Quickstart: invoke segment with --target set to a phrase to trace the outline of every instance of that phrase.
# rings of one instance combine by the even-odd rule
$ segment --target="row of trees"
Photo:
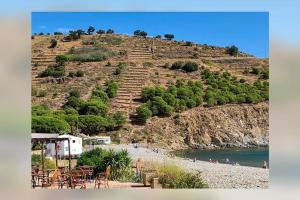
[[[140,30],[136,30],[135,32],[134,30],[134,35],[136,36],[147,37],[148,33],[147,35],[147,32]],[[172,34],[165,34],[164,37],[165,39],[170,40],[174,39],[174,35]],[[156,38],[160,39],[162,38],[161,35],[158,35],[153,38]]]
[[[223,105],[230,103],[256,103],[269,100],[269,83],[266,81],[263,82],[258,80],[252,84],[247,83],[243,78],[239,80],[226,71],[222,73],[216,72],[212,72],[206,69],[201,72],[202,79],[205,83],[208,86],[204,89],[200,81],[191,81],[177,80],[176,84],[171,85],[166,89],[160,86],[143,88],[142,93],[142,101],[145,103],[136,109],[136,115],[138,120],[144,122],[152,116],[169,116],[173,111],[180,112],[192,107],[198,106],[205,102],[207,106]]]
[[[171,85],[166,89],[160,86],[143,88],[142,93],[142,100],[144,104],[137,108],[136,112],[137,114],[137,120],[145,122],[146,119],[152,116],[167,116],[171,115],[174,111],[178,112],[182,112],[188,108],[193,108],[193,107],[201,105],[203,101],[203,87],[200,81],[194,81],[196,82],[191,81],[177,80],[176,84]]]
[[[93,90],[91,98],[86,101],[80,100],[80,94],[78,90],[71,90],[67,99],[67,101],[61,110],[56,111],[50,110],[47,106],[43,105],[33,106],[32,111],[32,132],[57,133],[75,133],[78,127],[82,133],[89,134],[97,134],[101,131],[114,130],[120,128],[126,121],[123,113],[119,112],[113,113],[109,113],[108,103],[109,99],[115,96],[117,88],[117,84],[112,81],[107,82],[107,87],[105,91],[99,86],[98,86]]]
[[[202,73],[202,78],[205,82],[207,86],[205,93],[205,100],[208,106],[221,105],[229,103],[256,103],[270,99],[269,98],[269,83],[265,81],[263,82],[259,81],[259,80],[252,84],[247,83],[244,79],[236,80],[238,79],[227,72],[220,73],[216,72],[211,72],[206,68]]]

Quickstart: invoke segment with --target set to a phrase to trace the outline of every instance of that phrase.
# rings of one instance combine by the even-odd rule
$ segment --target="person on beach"
[[[141,159],[139,157],[136,162],[136,175],[140,176],[141,178],[141,172],[143,167],[143,163]]]
[[[194,157],[193,162],[196,162],[196,157]]]
[[[268,162],[264,161],[262,168],[267,169],[267,163]]]
[[[209,162],[212,163],[212,159],[210,157]]]
[[[229,163],[229,159],[227,157],[226,159],[226,163]]]

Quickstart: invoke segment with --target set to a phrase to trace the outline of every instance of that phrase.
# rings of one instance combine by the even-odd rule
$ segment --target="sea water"
[[[228,149],[208,150],[189,150],[173,152],[176,153],[174,154],[181,157],[193,159],[196,158],[197,160],[208,161],[211,159],[214,162],[218,161],[219,163],[223,163],[234,164],[238,163],[239,165],[255,167],[262,167],[264,161],[268,161],[267,162],[269,166],[269,149],[266,147],[262,148],[232,148]]]

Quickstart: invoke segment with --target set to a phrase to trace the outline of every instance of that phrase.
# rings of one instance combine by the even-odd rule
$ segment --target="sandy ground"
[[[253,167],[239,166],[235,166],[228,164],[212,163],[204,161],[194,161],[190,159],[185,159],[177,157],[170,157],[168,152],[162,149],[158,149],[158,152],[154,151],[150,149],[140,147],[138,148],[134,148],[133,145],[115,145],[98,145],[99,147],[107,149],[111,148],[117,150],[126,149],[129,153],[133,160],[140,158],[145,161],[150,161],[164,163],[170,163],[178,165],[190,171],[201,171],[202,176],[204,180],[210,188],[268,188],[269,180],[269,169],[265,169]]]

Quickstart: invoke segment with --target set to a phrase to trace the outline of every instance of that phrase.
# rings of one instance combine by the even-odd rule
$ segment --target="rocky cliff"
[[[263,146],[268,145],[269,121],[268,111],[269,109],[268,102],[262,102],[264,103],[255,104],[229,105],[213,107],[212,108],[198,107],[179,114],[173,115],[172,117],[164,118],[153,117],[140,131],[136,131],[131,137],[136,137],[137,134],[141,134],[149,143],[153,143],[154,146],[162,147],[168,149],[201,148],[235,147],[244,147]]]

